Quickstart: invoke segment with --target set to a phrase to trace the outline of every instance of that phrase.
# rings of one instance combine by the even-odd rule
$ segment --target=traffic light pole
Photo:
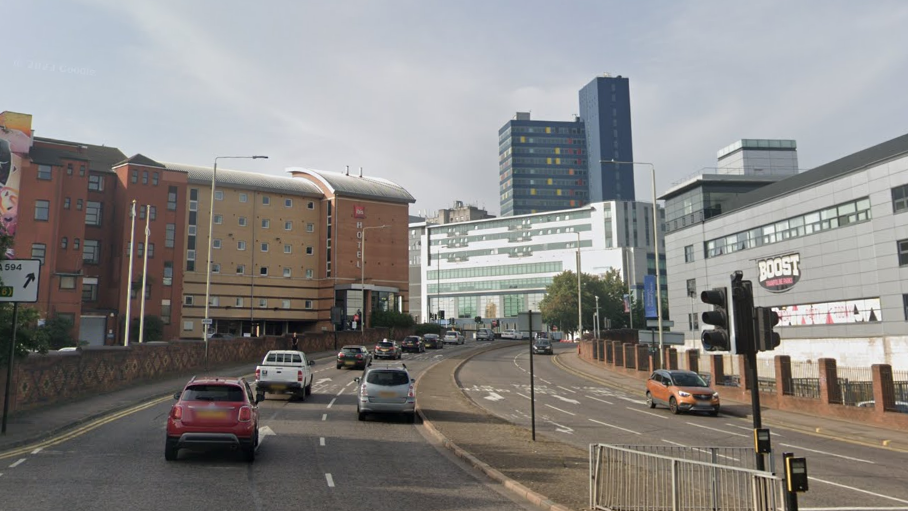
[[[755,350],[751,350],[745,354],[747,369],[746,380],[750,382],[751,388],[752,411],[753,419],[753,429],[762,429],[762,423],[760,403],[759,388],[757,369],[757,358]],[[756,461],[756,470],[765,471],[764,458],[763,454],[755,451]]]

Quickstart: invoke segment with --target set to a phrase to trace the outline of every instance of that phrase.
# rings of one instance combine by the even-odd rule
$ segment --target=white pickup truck
[[[292,394],[298,397],[301,401],[311,394],[312,389],[313,375],[310,368],[314,361],[307,359],[304,352],[289,350],[272,350],[267,353],[262,362],[255,370],[255,382],[256,394],[264,401],[265,393],[282,394]]]

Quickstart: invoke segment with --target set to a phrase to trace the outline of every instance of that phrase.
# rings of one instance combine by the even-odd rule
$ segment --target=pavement
[[[531,439],[529,431],[490,414],[472,403],[461,390],[455,378],[458,367],[478,352],[520,344],[505,341],[492,343],[479,350],[471,350],[445,359],[422,374],[417,381],[418,410],[424,429],[445,447],[480,471],[539,508],[557,511],[588,509],[589,474],[588,451],[546,438]],[[0,437],[0,458],[5,458],[20,450],[35,448],[43,442],[96,422],[108,420],[119,412],[141,405],[165,399],[181,388],[192,374],[182,374],[157,381],[144,383],[60,405],[23,412],[9,417],[6,434]],[[763,426],[783,428],[843,441],[908,452],[908,432],[889,430],[859,423],[767,409],[762,411]],[[573,350],[557,354],[553,359],[560,368],[602,385],[634,393],[641,393],[641,381],[587,362]],[[217,369],[218,374],[241,376],[254,374],[255,363]],[[723,402],[723,413],[730,409],[747,416],[749,404]],[[322,361],[334,356],[334,352],[313,353],[315,360]]]

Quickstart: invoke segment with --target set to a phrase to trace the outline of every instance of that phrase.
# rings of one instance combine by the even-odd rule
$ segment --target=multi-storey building
[[[634,161],[633,151],[629,83],[627,77],[603,75],[595,78],[580,90],[579,95],[580,115],[586,130],[587,173],[589,185],[589,202],[597,202],[615,200],[634,201],[635,197],[634,169],[631,164],[616,164],[611,161],[628,162]]]

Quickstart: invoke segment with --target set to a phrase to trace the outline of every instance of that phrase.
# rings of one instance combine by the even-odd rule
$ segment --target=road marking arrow
[[[560,432],[569,434],[573,434],[574,430],[572,428],[562,425],[559,424],[552,421],[547,421],[556,426],[556,432]]]
[[[483,398],[492,401],[496,401],[505,399],[505,398],[494,392],[490,392],[489,395]]]
[[[333,380],[330,378],[321,378],[315,382],[315,385],[320,385]]]
[[[552,397],[562,400],[562,401],[574,404],[579,404],[579,401],[576,400],[563,397],[556,394],[552,394]]]

